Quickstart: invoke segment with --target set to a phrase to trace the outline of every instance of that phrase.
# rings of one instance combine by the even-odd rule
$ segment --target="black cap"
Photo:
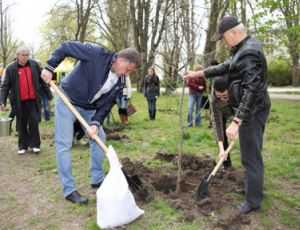
[[[230,29],[231,29],[236,26],[240,24],[240,23],[236,17],[232,16],[224,16],[221,20],[218,26],[218,30],[215,36],[214,35],[214,40],[216,41],[222,39],[224,33]]]

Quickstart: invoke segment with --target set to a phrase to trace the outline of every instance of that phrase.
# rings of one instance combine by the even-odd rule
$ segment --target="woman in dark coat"
[[[155,72],[155,69],[152,67],[151,66],[148,70],[148,74],[145,78],[144,81],[144,95],[147,99],[148,103],[148,108],[149,116],[150,120],[155,120],[156,112],[156,100],[157,98],[160,94],[160,84],[159,79]]]

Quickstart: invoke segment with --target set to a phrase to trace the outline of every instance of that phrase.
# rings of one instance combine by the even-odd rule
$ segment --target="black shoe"
[[[101,185],[103,181],[100,182],[96,184],[91,184],[91,188],[96,189],[98,189]]]
[[[238,208],[239,209],[239,213],[242,214],[247,214],[251,212],[256,211],[260,209],[260,206],[256,207],[252,207],[248,202],[244,202],[240,204]]]
[[[78,191],[75,191],[73,192],[66,197],[65,199],[72,202],[72,203],[83,204],[87,204],[88,202],[88,198],[81,196]]]

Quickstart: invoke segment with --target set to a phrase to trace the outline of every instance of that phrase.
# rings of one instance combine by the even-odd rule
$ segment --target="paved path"
[[[294,94],[290,94],[274,93],[270,93],[271,100],[272,99],[277,99],[292,100],[299,101],[300,99],[300,95]]]
[[[292,100],[299,101],[300,99],[300,87],[270,87],[269,86],[268,91],[270,94],[271,99],[275,99]],[[182,93],[182,88],[177,88],[176,90],[176,94],[179,95]],[[165,88],[161,87],[161,92],[165,92]],[[185,89],[185,94],[189,93],[188,92],[188,88]],[[135,92],[136,90],[134,87],[133,91]]]

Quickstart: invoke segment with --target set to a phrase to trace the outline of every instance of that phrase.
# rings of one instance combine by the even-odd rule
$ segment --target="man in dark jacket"
[[[128,48],[116,53],[110,52],[98,46],[90,44],[85,44],[78,42],[63,42],[52,54],[50,58],[47,62],[47,66],[42,72],[42,78],[48,83],[52,78],[53,72],[58,65],[67,57],[72,57],[78,60],[77,64],[71,72],[61,80],[61,87],[64,92],[69,98],[78,111],[91,126],[86,131],[91,138],[90,142],[91,162],[91,188],[98,188],[101,184],[105,176],[102,168],[103,152],[93,139],[97,134],[104,142],[105,134],[101,126],[106,116],[107,116],[115,102],[117,95],[121,93],[125,82],[124,78],[139,66],[141,61],[139,53],[134,48]],[[73,203],[86,204],[88,199],[80,195],[77,191],[72,173],[71,156],[71,150],[73,139],[73,125],[76,118],[59,97],[56,102],[55,117],[55,135],[56,155],[59,174],[63,188],[65,198]]]
[[[1,85],[1,89],[0,104],[2,108],[5,106],[8,95],[10,95],[11,104],[15,106],[11,109],[15,109],[18,127],[18,148],[19,146],[18,154],[24,154],[30,147],[34,153],[40,153],[40,144],[39,123],[41,114],[40,113],[40,105],[41,89],[51,95],[51,93],[47,85],[40,77],[41,70],[39,65],[36,61],[29,59],[30,51],[28,47],[18,47],[16,54],[16,61],[8,65],[4,78]]]
[[[270,99],[267,90],[267,66],[266,59],[261,44],[255,38],[248,36],[243,25],[235,17],[229,16],[225,16],[221,21],[218,28],[218,38],[223,39],[226,44],[231,50],[232,58],[219,65],[208,68],[202,71],[192,72],[187,73],[184,77],[186,78],[203,76],[210,78],[216,76],[224,76],[228,73],[229,81],[229,91],[233,98],[233,106],[237,108],[232,121],[226,131],[227,135],[231,140],[236,139],[239,133],[242,163],[245,168],[245,184],[246,200],[239,207],[240,213],[245,214],[259,209],[263,196],[263,188],[264,168],[262,156],[261,152],[263,143],[263,135],[270,108]]]
[[[212,97],[211,101],[212,101],[211,105],[212,109],[212,120],[213,126],[215,130],[219,148],[219,158],[224,157],[225,151],[229,147],[228,139],[226,133],[226,124],[234,115],[234,109],[231,103],[231,97],[228,91],[228,76],[222,77],[221,76],[214,78],[212,91],[211,93]],[[230,154],[227,155],[223,163],[224,169],[229,169],[232,165]]]

